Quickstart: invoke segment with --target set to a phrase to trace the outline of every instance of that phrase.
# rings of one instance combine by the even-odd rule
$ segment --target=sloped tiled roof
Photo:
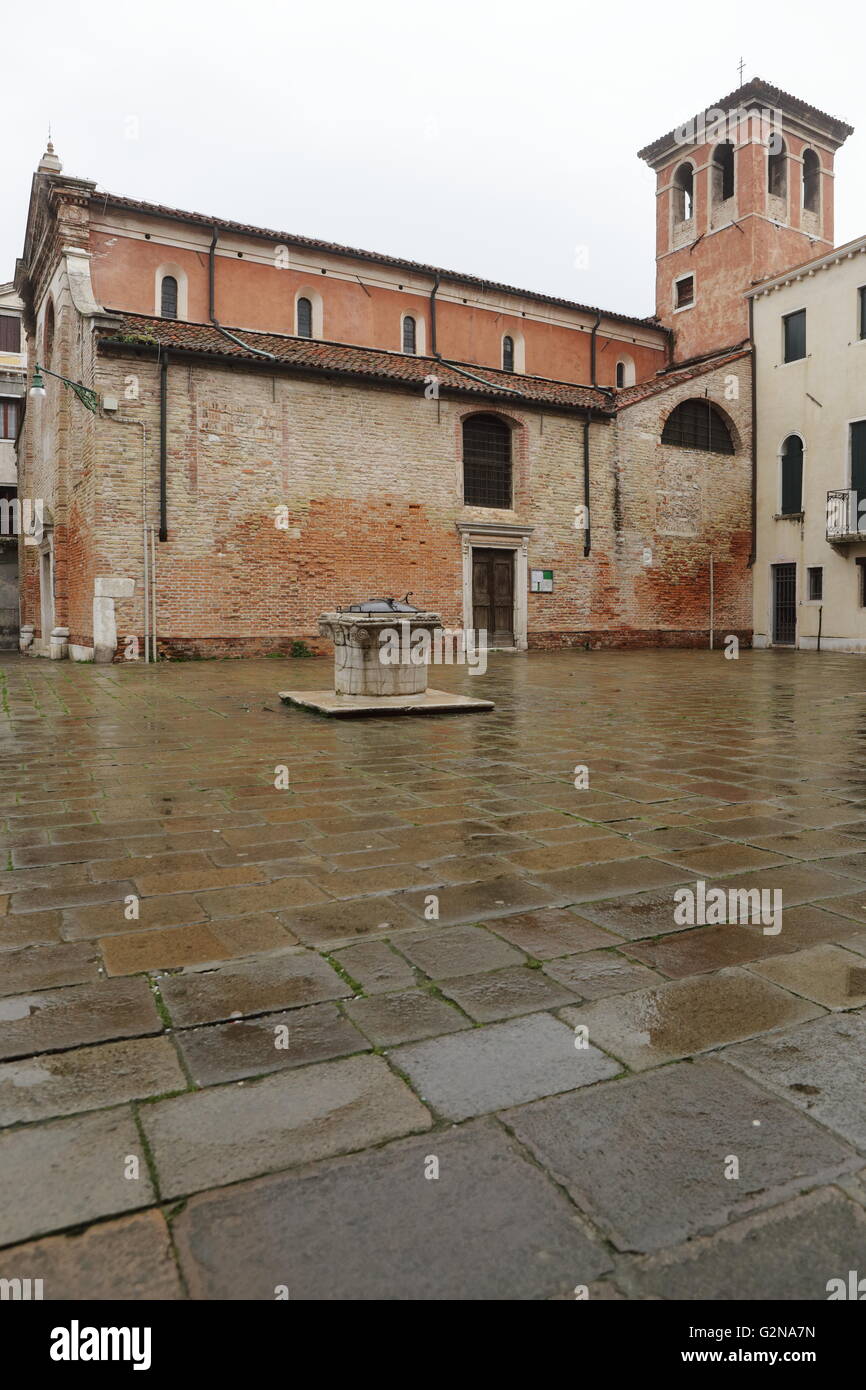
[[[729,348],[712,356],[690,363],[685,364],[680,368],[663,372],[641,383],[617,391],[615,403],[617,410],[625,408],[637,402],[670,389],[690,380],[697,378],[728,364],[748,356],[751,350],[747,342],[733,349]]]
[[[819,122],[840,144],[853,133],[853,127],[847,123],[814,107],[759,77],[755,77],[711,106],[704,108],[703,114],[715,110],[728,111],[757,102],[770,107],[781,107],[794,116]],[[638,157],[649,162],[661,155],[676,138],[679,126],[653,141],[638,152]]]
[[[273,355],[282,367],[340,377],[374,379],[424,389],[426,378],[432,375],[439,379],[440,390],[504,401],[508,400],[613,414],[610,395],[599,389],[537,377],[508,373],[472,364],[449,364],[437,358],[412,356],[371,348],[230,328],[230,332],[250,345]],[[214,356],[243,363],[265,363],[267,359],[224,336],[215,326],[108,310],[116,315],[114,324],[99,331],[101,344],[155,349],[161,347],[171,351]]]
[[[482,291],[496,291],[593,315],[601,314],[602,318],[648,328],[659,328],[649,317],[632,316],[505,284],[427,264],[299,235],[178,209],[99,191],[92,194],[91,204],[95,211],[112,207],[190,223],[210,230],[214,228],[343,257],[372,262],[426,275],[474,287]]]

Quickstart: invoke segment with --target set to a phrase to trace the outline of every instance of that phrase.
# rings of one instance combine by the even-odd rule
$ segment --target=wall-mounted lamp
[[[99,399],[96,391],[83,385],[82,383],[73,381],[42,367],[37,363],[35,367],[33,379],[29,390],[30,397],[38,398],[47,396],[42,373],[49,375],[58,380],[74,392],[83,405],[94,414],[98,413]]]

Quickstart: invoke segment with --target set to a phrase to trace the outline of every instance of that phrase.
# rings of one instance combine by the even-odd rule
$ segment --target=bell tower
[[[656,316],[674,335],[673,361],[681,362],[743,342],[748,336],[748,309],[743,294],[756,281],[777,274],[833,248],[833,169],[835,152],[852,132],[851,126],[756,78],[638,152],[657,174]]]

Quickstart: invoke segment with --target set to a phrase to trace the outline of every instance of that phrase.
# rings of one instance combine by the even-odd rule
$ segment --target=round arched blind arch
[[[704,397],[683,401],[672,410],[665,423],[661,438],[662,443],[688,448],[730,455],[735,452],[729,428],[722,414],[714,404]]]
[[[311,302],[308,298],[302,297],[297,300],[297,333],[299,337],[312,338],[312,306]]]
[[[176,277],[165,275],[161,282],[161,315],[167,318],[176,319],[178,312],[178,285]]]
[[[507,423],[498,416],[482,413],[467,417],[463,425],[464,505],[510,508],[512,504],[511,493],[512,482],[511,431]]]

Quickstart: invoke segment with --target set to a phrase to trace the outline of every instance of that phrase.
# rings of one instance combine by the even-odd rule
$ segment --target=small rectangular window
[[[866,286],[861,286],[858,291],[859,307],[859,319],[858,328],[860,340],[866,338]]]
[[[694,277],[690,275],[681,279],[676,282],[676,308],[683,308],[694,304]]]
[[[801,359],[806,356],[806,311],[803,309],[787,315],[783,316],[784,342],[784,359],[786,363]]]
[[[0,439],[15,440],[17,433],[19,404],[16,399],[0,399]]]
[[[808,587],[808,597],[810,601],[815,601],[823,599],[823,567],[810,567],[807,569]]]
[[[21,320],[16,316],[0,314],[0,351],[10,353],[19,353],[21,349]]]
[[[856,563],[858,574],[858,600],[860,608],[866,608],[866,557],[857,557]]]

